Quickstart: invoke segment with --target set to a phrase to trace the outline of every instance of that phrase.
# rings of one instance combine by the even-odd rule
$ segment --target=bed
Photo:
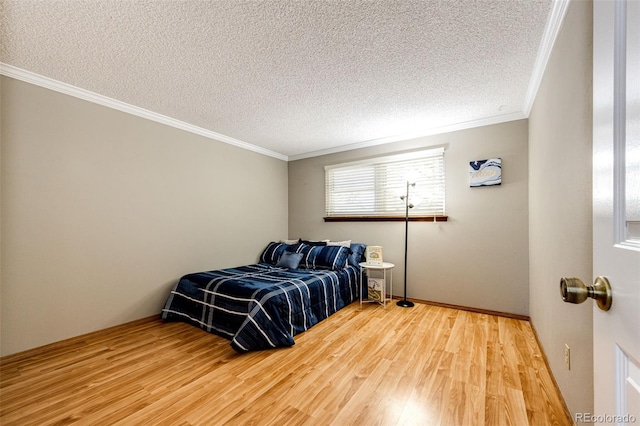
[[[269,243],[261,255],[259,263],[217,270],[193,273],[183,276],[171,290],[161,314],[165,321],[183,321],[230,340],[234,350],[241,352],[293,346],[295,342],[293,336],[303,332],[359,298],[360,283],[359,266],[365,248],[364,244],[344,242],[339,245],[323,245],[319,243],[306,241],[292,244],[277,242]]]

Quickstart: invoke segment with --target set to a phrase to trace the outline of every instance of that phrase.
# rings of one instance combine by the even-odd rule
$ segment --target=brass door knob
[[[612,303],[612,292],[610,284],[606,277],[597,277],[593,286],[587,286],[579,278],[566,278],[562,277],[560,281],[560,290],[562,298],[564,302],[578,304],[584,302],[587,298],[591,298],[595,299],[599,308],[604,311],[608,311],[611,307]]]

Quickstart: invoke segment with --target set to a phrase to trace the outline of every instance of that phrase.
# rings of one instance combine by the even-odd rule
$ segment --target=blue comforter
[[[233,268],[189,274],[181,278],[171,292],[162,311],[162,319],[184,321],[231,340],[231,347],[240,352],[290,346],[295,344],[293,336],[308,329],[358,298],[359,272],[357,267],[349,266],[337,271],[323,270],[291,270],[264,263],[260,263]]]

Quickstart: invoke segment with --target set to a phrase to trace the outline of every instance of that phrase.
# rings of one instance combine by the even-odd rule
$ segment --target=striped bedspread
[[[357,267],[349,266],[337,271],[323,270],[291,270],[264,263],[260,263],[233,268],[189,274],[182,277],[171,292],[162,311],[162,318],[166,320],[184,321],[231,340],[231,347],[240,352],[290,346],[295,344],[293,336],[308,329],[358,298],[359,274]]]

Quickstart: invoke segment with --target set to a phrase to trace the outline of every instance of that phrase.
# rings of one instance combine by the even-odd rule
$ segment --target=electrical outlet
[[[565,343],[564,353],[564,357],[565,365],[568,370],[570,370],[570,348],[567,343],[566,345]]]

